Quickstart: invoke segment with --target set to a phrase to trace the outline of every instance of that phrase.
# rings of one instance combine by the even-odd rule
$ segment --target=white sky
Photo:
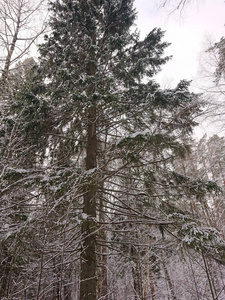
[[[165,7],[159,7],[163,0],[135,0],[134,4],[138,13],[138,18],[136,21],[137,26],[141,32],[141,37],[144,38],[153,28],[158,27],[165,31],[164,41],[171,43],[164,54],[174,56],[166,65],[162,66],[162,71],[156,77],[156,81],[160,83],[163,88],[168,88],[176,86],[181,79],[193,80],[191,88],[195,92],[200,90],[197,88],[197,83],[200,79],[199,73],[200,65],[199,61],[201,54],[205,49],[207,44],[207,40],[214,42],[219,41],[222,36],[225,36],[225,0],[191,0],[188,5],[184,8],[182,12],[178,11],[174,11],[174,6],[181,0],[168,0],[169,4]],[[225,135],[223,130],[221,133],[221,126],[213,119],[207,119],[199,124],[196,128],[194,136],[198,139],[202,137],[206,132],[209,136],[213,134]]]
[[[134,4],[137,10],[138,16],[136,23],[143,37],[155,27],[159,27],[166,31],[164,41],[172,43],[166,51],[166,54],[173,56],[172,60],[162,67],[162,70],[157,77],[157,81],[162,84],[163,87],[174,86],[182,79],[192,80],[196,76],[199,64],[199,56],[205,42],[207,38],[211,38],[216,41],[219,41],[221,37],[225,35],[225,4],[224,0],[193,0],[186,6],[182,12],[178,11],[171,13],[173,10],[173,5],[178,3],[178,0],[170,0],[170,4],[165,7],[160,7],[159,3],[162,3],[162,0],[135,0]]]

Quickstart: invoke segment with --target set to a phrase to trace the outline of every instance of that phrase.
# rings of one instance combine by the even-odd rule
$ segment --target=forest
[[[0,251],[0,300],[225,300],[225,210],[224,196],[225,174],[225,136],[216,134],[195,139],[193,133],[201,118],[219,117],[221,124],[224,116],[225,38],[215,43],[206,51],[216,58],[212,74],[215,94],[219,100],[212,100],[207,93],[195,93],[190,90],[190,81],[182,79],[174,88],[162,88],[154,78],[171,58],[164,54],[169,42],[165,42],[165,32],[159,28],[152,28],[142,40],[139,30],[135,25],[137,14],[133,0],[55,0],[48,2],[44,0],[1,0],[0,5]],[[188,0],[178,0],[176,9],[184,8]],[[166,5],[169,0],[163,0],[161,5]]]

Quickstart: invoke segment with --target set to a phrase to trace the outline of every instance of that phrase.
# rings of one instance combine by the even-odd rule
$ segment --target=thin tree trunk
[[[139,251],[136,247],[132,245],[131,248],[131,255],[133,260],[135,264],[135,267],[132,268],[132,270],[134,281],[135,299],[139,300],[143,300],[142,285],[141,271],[140,264]],[[137,236],[136,237],[137,239]]]
[[[198,286],[196,280],[196,278],[193,267],[192,262],[189,255],[187,251],[186,252],[189,260],[190,266],[190,268],[192,273],[194,284],[195,289],[196,293],[196,296],[198,300],[200,300],[200,298],[198,290]]]
[[[144,294],[143,299],[146,300],[151,299],[149,298],[148,297],[148,286],[150,286],[151,298],[153,300],[157,299],[156,298],[155,293],[155,288],[153,274],[151,269],[150,260],[150,256],[149,258],[150,253],[150,249],[149,245],[150,241],[149,235],[148,234],[147,241],[148,246],[146,247],[146,251],[147,255],[146,256],[145,273],[145,281]]]
[[[155,288],[153,276],[151,268],[149,270],[149,278],[150,286],[151,294],[151,298],[152,300],[156,300]]]
[[[149,300],[147,299],[148,297],[148,285],[149,279],[150,269],[149,252],[149,246],[147,246],[146,249],[146,255],[145,272],[145,277],[144,294],[144,300]],[[149,235],[147,235],[147,244],[149,244]]]
[[[162,261],[164,262],[162,262],[165,275],[166,281],[167,279],[168,284],[172,299],[174,300],[178,300],[175,294],[175,293],[174,289],[173,284],[168,271],[164,260]]]
[[[139,247],[137,247],[136,260],[137,277],[138,286],[139,298],[139,299],[143,300],[143,295],[142,280],[141,271],[140,258]]]
[[[208,266],[207,261],[203,252],[202,251],[202,256],[204,264],[207,277],[209,284],[210,289],[212,297],[213,300],[216,300],[217,297],[215,296],[214,291],[213,283],[212,283],[210,274]]]
[[[99,235],[101,240],[101,244],[99,247],[99,256],[98,263],[99,261],[98,284],[98,298],[106,300],[108,300],[108,285],[107,266],[107,247],[105,243],[104,242],[106,239],[106,233],[104,228],[103,227],[100,231],[99,229]],[[101,197],[99,205],[100,210],[99,215],[99,220],[100,222],[104,222],[105,218],[105,216],[103,204],[103,200]]]
[[[9,256],[5,259],[4,263],[4,267],[1,268],[5,270],[2,273],[1,283],[0,292],[0,299],[5,298],[3,297],[7,295],[8,284],[10,271],[13,263],[13,256]]]
[[[100,244],[98,247],[98,253],[99,251],[98,260],[98,265],[99,263],[98,272],[98,299],[101,299],[108,300],[108,282],[107,263],[108,265],[107,256],[108,248],[106,243],[107,237],[105,227],[104,229],[104,226],[99,230]],[[104,190],[104,182],[102,178],[101,178],[100,182],[99,191],[99,222],[103,223],[105,222],[105,218],[107,211],[105,207],[104,209],[104,199],[102,195],[102,194]],[[101,155],[100,159],[101,163],[101,166],[105,166],[106,162],[105,159],[105,155],[103,154],[107,148],[107,130],[106,128],[104,140],[98,140],[98,147],[100,150]],[[104,167],[101,167],[101,169],[104,173]]]
[[[8,52],[4,66],[2,73],[2,79],[3,85],[7,79],[9,74],[9,70],[11,62],[12,56],[14,52],[16,45],[16,43],[18,39],[19,30],[21,25],[21,19],[20,21],[21,15],[21,11],[22,7],[20,6],[18,11],[17,13],[17,17],[15,31],[13,35],[13,38],[9,48]]]

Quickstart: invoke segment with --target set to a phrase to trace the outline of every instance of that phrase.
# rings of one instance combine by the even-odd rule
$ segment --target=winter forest
[[[155,76],[171,58],[164,54],[169,42],[165,41],[165,32],[159,28],[151,28],[145,38],[141,39],[139,29],[135,24],[137,13],[133,0],[23,0],[0,0],[0,225],[0,299],[9,300],[225,300],[225,136],[216,134],[195,139],[193,133],[201,119],[217,118],[224,127],[225,38],[223,37],[205,51],[214,58],[212,75],[213,90],[196,93],[190,89],[190,81],[181,79],[175,87],[165,88],[158,84]],[[198,0],[173,0],[179,9],[187,4]],[[161,4],[165,7],[171,0],[162,0]]]

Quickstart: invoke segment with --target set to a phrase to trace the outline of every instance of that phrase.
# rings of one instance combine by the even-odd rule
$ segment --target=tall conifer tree
[[[52,3],[51,8],[53,14],[51,22],[53,32],[47,39],[46,44],[41,47],[42,62],[50,80],[49,87],[52,91],[51,100],[63,108],[70,106],[70,115],[65,116],[67,122],[74,122],[74,112],[76,111],[77,117],[83,124],[85,132],[86,169],[88,174],[95,173],[97,169],[102,167],[98,148],[102,138],[101,130],[108,131],[115,121],[129,123],[140,114],[139,107],[140,102],[146,102],[146,94],[157,88],[151,81],[150,86],[143,89],[144,97],[137,98],[137,89],[141,91],[140,80],[145,76],[152,76],[167,59],[161,57],[166,44],[161,42],[162,32],[158,30],[153,30],[144,41],[139,42],[137,32],[131,30],[135,17],[135,12],[133,8],[133,1],[129,0],[113,1],[88,1],[84,0],[76,1],[57,1]],[[81,256],[81,270],[80,299],[96,300],[97,282],[96,232],[98,227],[96,221],[97,198],[99,182],[91,177],[83,187],[83,212],[87,217],[82,224],[83,242]],[[102,124],[106,118],[109,120],[108,124]]]
[[[181,107],[187,102],[192,101],[192,96],[187,92],[187,83],[181,83],[174,93],[163,94],[151,78],[169,58],[162,57],[164,48],[168,45],[161,41],[163,34],[161,30],[155,29],[149,33],[143,41],[139,41],[139,36],[133,25],[136,15],[133,5],[133,0],[100,0],[92,1],[82,0],[78,1],[67,0],[51,2],[52,17],[51,21],[52,33],[46,39],[46,43],[41,46],[41,63],[45,75],[49,77],[48,93],[53,106],[58,108],[60,115],[55,118],[60,119],[58,126],[64,127],[64,132],[68,132],[68,127],[73,128],[74,132],[69,133],[78,140],[84,138],[83,150],[85,154],[85,179],[82,185],[83,197],[83,218],[81,231],[82,235],[80,293],[80,299],[97,300],[97,268],[98,260],[97,256],[98,210],[104,177],[114,169],[129,166],[140,160],[137,156],[152,144],[159,144],[163,151],[166,143],[161,140],[167,140],[166,146],[174,150],[179,148],[177,137],[169,134],[169,126],[174,131],[186,132],[191,129],[192,122],[191,117],[193,107],[190,106],[187,114]],[[161,120],[165,123],[155,136],[151,134],[151,129],[146,130],[149,125],[157,123],[159,107],[166,109],[174,120],[173,124]],[[119,141],[113,137],[113,131],[117,137],[119,128],[119,135],[133,134],[132,137]],[[113,163],[106,157],[106,153],[102,154],[101,146],[104,142],[104,152],[111,151]],[[71,164],[74,154],[70,155],[67,163]],[[152,107],[156,105],[156,111],[151,113]],[[178,110],[181,115],[175,120]],[[143,83],[144,78],[149,79],[147,83]],[[135,151],[131,148],[135,145]]]

